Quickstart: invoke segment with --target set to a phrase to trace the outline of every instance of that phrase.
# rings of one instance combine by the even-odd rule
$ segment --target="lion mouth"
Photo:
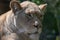
[[[37,34],[39,33],[37,32],[33,32],[35,33],[28,33],[28,35]]]

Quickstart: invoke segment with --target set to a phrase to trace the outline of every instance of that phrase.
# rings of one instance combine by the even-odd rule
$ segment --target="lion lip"
[[[34,34],[38,34],[38,32],[33,32],[35,33],[28,33],[28,35]]]

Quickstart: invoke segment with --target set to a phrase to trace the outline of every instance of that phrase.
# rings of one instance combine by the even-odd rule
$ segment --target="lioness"
[[[39,36],[41,29],[40,31],[41,27],[40,29],[41,25],[41,22],[39,17],[43,17],[40,15],[43,15],[41,11],[44,7],[45,6],[47,5],[41,6],[42,5],[38,6],[35,4],[31,2],[27,2],[29,3],[25,6],[23,5],[22,4],[25,4],[23,3],[25,2],[21,3],[21,5],[20,4],[18,1],[12,1],[11,0],[10,5],[11,10],[6,13],[4,13],[4,14],[0,16],[0,29],[1,37],[0,35],[1,39],[2,40],[39,40]],[[36,16],[37,15],[39,16]]]

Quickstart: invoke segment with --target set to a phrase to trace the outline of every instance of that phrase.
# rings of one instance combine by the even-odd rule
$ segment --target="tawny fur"
[[[3,32],[3,29],[5,27],[5,22],[7,22],[8,19],[10,16],[14,15],[12,10],[9,11],[0,16],[0,32],[1,34],[0,34],[2,36],[2,39],[1,40],[10,40],[11,39],[11,40],[16,40],[18,36],[19,37],[16,33],[15,35],[13,33],[11,33],[10,35],[7,35],[7,38],[5,38],[6,37],[6,35],[2,35]],[[29,9],[25,10],[26,13],[29,13],[29,12],[41,12],[38,10],[39,9],[39,6],[34,3],[28,1],[23,2],[20,4],[22,6],[22,8],[24,8],[27,7],[29,5],[33,7],[33,9],[37,9],[37,11],[36,10]],[[20,39],[20,40],[32,40],[29,37],[24,34],[22,34],[22,36],[20,38],[23,36],[23,39]],[[16,37],[13,37],[13,36],[16,36]],[[28,37],[25,39],[25,37]],[[36,40],[35,38],[34,40]],[[11,37],[9,38],[9,37]],[[19,40],[19,38],[18,39]],[[9,24],[9,23],[8,23]],[[31,29],[30,29],[31,30]],[[12,34],[12,35],[11,34]],[[24,35],[25,35],[25,36]],[[8,38],[8,39],[7,38]],[[38,39],[37,40],[38,40]]]

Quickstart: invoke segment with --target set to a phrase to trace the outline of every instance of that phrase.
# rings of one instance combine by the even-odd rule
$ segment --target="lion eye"
[[[32,18],[32,14],[27,14],[28,19],[29,18]]]
[[[26,16],[29,22],[31,19],[33,19],[33,18],[31,14],[26,14]]]
[[[27,15],[31,17],[31,15],[29,14]]]
[[[30,17],[33,17],[33,14],[29,14]]]

